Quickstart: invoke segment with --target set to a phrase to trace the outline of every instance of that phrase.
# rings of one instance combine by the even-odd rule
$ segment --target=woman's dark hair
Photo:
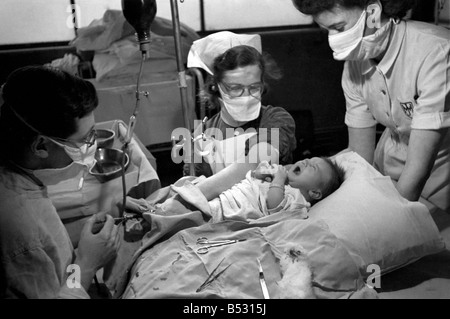
[[[371,0],[293,0],[294,5],[301,13],[308,15],[314,15],[333,9],[336,5],[346,8],[358,7],[364,8],[375,1]],[[409,10],[415,7],[417,0],[380,0],[383,7],[383,14],[388,17],[397,18],[404,18]]]
[[[231,48],[222,54],[215,58],[213,68],[214,76],[209,76],[205,83],[205,86],[203,90],[200,94],[200,98],[205,101],[210,108],[215,108],[219,106],[218,98],[220,98],[220,94],[216,85],[221,82],[224,76],[225,72],[241,67],[252,65],[256,65],[262,70],[262,81],[265,85],[265,92],[268,88],[268,82],[271,80],[279,80],[282,76],[281,72],[276,63],[270,55],[264,52],[261,54],[258,50],[251,46],[244,45],[240,45]]]
[[[39,134],[29,127],[30,126],[44,135],[66,138],[77,131],[76,120],[84,117],[93,111],[98,106],[98,98],[95,88],[92,83],[66,72],[55,68],[43,66],[28,66],[12,71],[2,89],[3,106],[1,104],[0,123],[0,141],[3,148],[9,150],[10,155],[2,154],[8,156],[18,156],[34,139]]]

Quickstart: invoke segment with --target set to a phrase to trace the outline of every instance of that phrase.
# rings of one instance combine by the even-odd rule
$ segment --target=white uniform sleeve
[[[83,288],[70,288],[65,282],[61,282],[56,269],[58,268],[43,249],[37,248],[25,252],[3,262],[4,271],[6,275],[6,282],[8,283],[4,292],[6,298],[52,299],[56,298],[61,299],[87,299],[91,298]]]
[[[441,45],[437,45],[424,61],[418,77],[419,94],[414,111],[411,127],[414,129],[429,129],[434,130],[447,127],[450,127],[450,58],[448,46],[445,48]]]
[[[346,109],[345,122],[348,127],[357,128],[367,128],[375,126],[377,122],[373,116],[363,96],[360,91],[361,81],[361,71],[357,68],[355,63],[349,62],[344,63],[344,69],[342,79],[342,86],[346,102]]]

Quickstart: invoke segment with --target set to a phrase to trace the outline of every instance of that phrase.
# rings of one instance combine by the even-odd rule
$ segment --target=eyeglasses
[[[233,98],[237,97],[241,97],[246,89],[251,96],[258,98],[260,98],[264,89],[264,83],[261,82],[259,83],[252,84],[247,86],[238,84],[229,84],[222,82],[221,83],[225,89],[226,93],[230,95]]]
[[[76,140],[72,140],[54,137],[48,136],[48,137],[57,141],[68,143],[69,143],[76,146],[77,147],[79,147],[78,144],[87,144],[89,147],[95,144],[97,137],[97,133],[95,129],[93,128],[84,138],[77,141]]]

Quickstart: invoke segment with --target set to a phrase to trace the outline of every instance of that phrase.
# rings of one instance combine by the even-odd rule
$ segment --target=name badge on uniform
[[[413,103],[411,102],[406,102],[404,103],[400,103],[401,106],[404,112],[408,117],[412,119],[414,110]]]

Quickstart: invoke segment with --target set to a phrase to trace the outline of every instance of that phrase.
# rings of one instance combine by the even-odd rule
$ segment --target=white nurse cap
[[[213,63],[215,58],[229,49],[239,45],[247,45],[253,47],[258,50],[258,52],[262,53],[261,37],[257,34],[237,34],[227,31],[223,31],[214,33],[198,40],[194,41],[189,52],[187,62],[188,68],[195,67],[202,68],[210,74],[213,75],[212,68],[213,70]]]

